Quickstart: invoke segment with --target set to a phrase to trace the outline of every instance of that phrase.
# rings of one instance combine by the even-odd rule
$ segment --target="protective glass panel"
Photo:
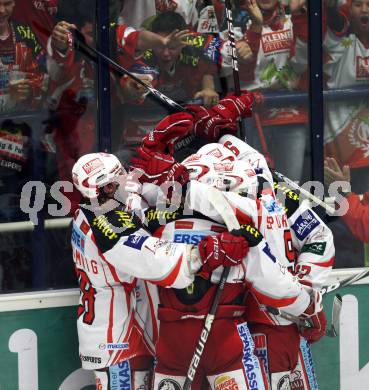
[[[79,196],[72,186],[71,169],[76,159],[83,154],[96,150],[96,86],[95,65],[89,58],[74,48],[71,30],[77,27],[89,43],[94,43],[94,2],[80,1],[72,6],[69,1],[56,1],[0,0],[2,18],[0,24],[0,220],[1,241],[0,260],[0,290],[5,292],[56,287],[76,286],[76,281],[74,277],[69,235],[70,218],[79,200]],[[59,181],[68,182],[61,186]]]
[[[336,268],[364,266],[369,265],[368,252],[365,246],[369,239],[367,227],[368,223],[369,157],[369,106],[368,102],[369,80],[369,53],[368,46],[369,28],[368,5],[366,1],[330,2],[326,3],[326,14],[324,44],[324,51],[326,60],[324,65],[325,83],[325,117],[324,138],[326,163],[325,170],[325,184],[329,195],[336,198],[340,206],[340,217],[331,221],[330,226],[334,232],[336,247]],[[352,195],[347,188],[335,192],[335,181],[344,181],[350,183]]]

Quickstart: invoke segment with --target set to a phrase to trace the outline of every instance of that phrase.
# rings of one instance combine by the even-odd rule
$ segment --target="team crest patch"
[[[291,384],[290,380],[289,375],[284,375],[278,382],[277,386],[277,390],[290,390],[291,388]]]
[[[160,381],[158,385],[158,390],[181,390],[181,387],[178,382],[172,379],[165,379],[161,381]]]

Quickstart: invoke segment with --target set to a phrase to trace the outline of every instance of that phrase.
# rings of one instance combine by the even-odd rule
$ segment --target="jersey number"
[[[83,322],[89,325],[93,323],[95,316],[95,298],[96,290],[92,286],[88,276],[84,270],[77,269],[77,275],[81,293],[82,295],[81,299],[81,303],[78,307],[77,312],[78,318],[83,314]]]
[[[292,243],[292,238],[291,231],[287,229],[288,230],[284,230],[284,235],[285,253],[287,258],[289,262],[294,262],[295,260],[295,254]]]

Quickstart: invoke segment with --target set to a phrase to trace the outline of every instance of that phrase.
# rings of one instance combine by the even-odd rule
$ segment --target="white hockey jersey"
[[[183,288],[193,282],[195,272],[201,267],[197,249],[192,246],[180,243],[172,243],[152,237],[143,226],[139,218],[116,208],[109,211],[88,209],[82,206],[76,213],[73,221],[72,242],[73,255],[81,293],[79,301],[77,326],[78,332],[80,357],[84,369],[97,369],[116,364],[121,361],[138,355],[153,352],[153,345],[149,345],[148,338],[142,338],[142,324],[135,318],[136,300],[136,278],[146,279],[158,285]]]

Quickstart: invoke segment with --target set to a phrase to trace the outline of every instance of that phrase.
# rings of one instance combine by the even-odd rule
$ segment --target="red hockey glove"
[[[202,270],[206,273],[210,273],[219,266],[234,266],[239,265],[247,254],[249,249],[248,243],[244,237],[237,237],[227,232],[226,232],[213,236],[207,236],[200,242],[198,247],[199,249],[201,260],[203,264]]]
[[[218,105],[212,107],[213,110],[221,115],[225,115],[233,121],[235,121],[239,118],[246,118],[252,116],[252,108],[254,100],[254,94],[245,90],[241,94],[240,96],[232,95],[228,95],[223,99],[219,101]]]
[[[215,106],[209,110],[202,106],[196,105],[188,105],[186,108],[193,114],[194,118],[194,124],[193,133],[198,137],[203,138],[210,142],[215,142],[219,139],[221,135],[226,134],[236,134],[237,130],[236,124],[229,118],[220,115],[212,110]]]
[[[189,176],[186,168],[181,164],[177,163],[173,157],[169,155],[157,152],[154,152],[146,148],[141,147],[136,150],[139,157],[133,157],[131,160],[131,164],[132,168],[137,168],[143,171],[143,175],[139,178],[141,183],[147,182],[159,185],[167,181],[176,181],[183,185],[188,182]]]
[[[240,96],[230,95],[223,99],[216,105],[209,109],[204,108],[206,107],[195,105],[189,105],[185,108],[194,115],[194,134],[199,137],[204,138],[210,142],[217,141],[221,135],[228,134],[235,134],[237,131],[236,120],[239,118],[243,118],[251,116],[251,111],[254,98],[252,93],[246,91]]]
[[[157,152],[173,154],[174,150],[174,145],[177,140],[184,137],[189,133],[190,133],[193,127],[193,118],[191,114],[184,112],[179,112],[174,114],[169,115],[159,122],[155,128],[147,135],[143,139],[143,146]]]
[[[299,330],[301,334],[308,342],[312,343],[317,341],[326,334],[327,320],[323,309],[322,302],[322,297],[321,293],[315,290],[312,290],[311,302],[305,311],[300,317],[307,320],[311,323],[312,327],[308,328],[303,328]]]

